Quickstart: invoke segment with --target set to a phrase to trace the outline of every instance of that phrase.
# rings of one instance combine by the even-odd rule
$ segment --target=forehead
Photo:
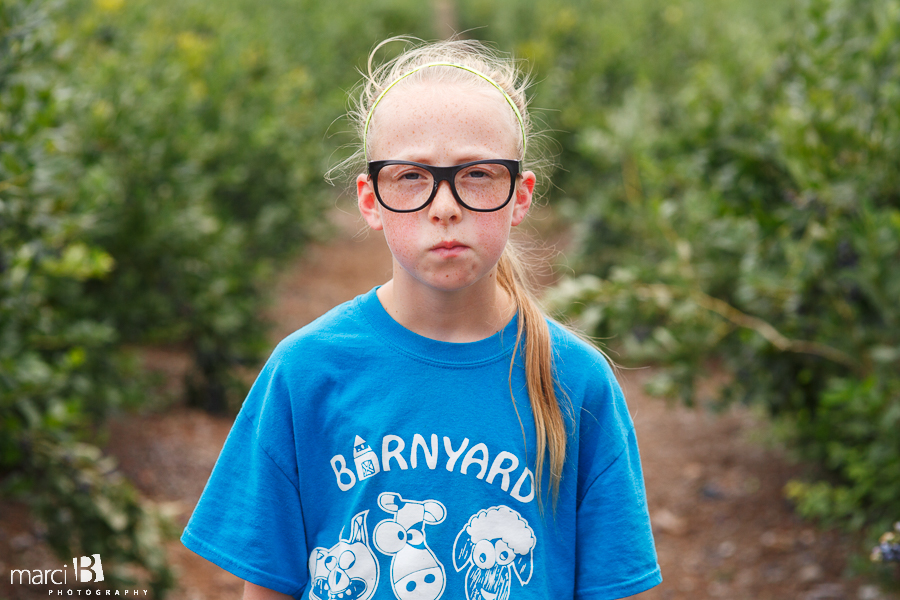
[[[416,83],[405,85],[401,83],[385,95],[373,114],[368,143],[370,160],[399,159],[449,165],[482,158],[516,158],[519,134],[518,123],[512,109],[499,91],[488,86],[433,83]]]

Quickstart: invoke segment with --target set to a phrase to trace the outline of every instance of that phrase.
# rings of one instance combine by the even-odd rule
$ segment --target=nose
[[[462,208],[457,202],[453,195],[450,185],[448,181],[443,181],[439,183],[437,192],[435,197],[428,208],[429,212],[429,218],[435,223],[442,223],[456,222],[460,220],[462,215]]]
[[[349,586],[350,582],[350,578],[346,576],[346,573],[339,569],[336,569],[329,574],[329,590],[334,593],[341,592]]]

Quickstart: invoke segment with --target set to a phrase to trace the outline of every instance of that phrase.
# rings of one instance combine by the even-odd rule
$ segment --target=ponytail
[[[531,290],[521,261],[512,245],[508,244],[497,265],[497,281],[514,301],[518,312],[518,330],[510,367],[510,391],[512,395],[512,373],[520,345],[524,337],[525,351],[525,369],[527,385],[535,426],[536,448],[534,483],[539,506],[543,512],[542,480],[546,457],[549,453],[550,482],[552,503],[555,510],[566,453],[567,433],[560,403],[556,396],[554,381],[551,339],[547,322]]]

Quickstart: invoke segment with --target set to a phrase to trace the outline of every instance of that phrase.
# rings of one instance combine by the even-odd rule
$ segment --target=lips
[[[465,245],[459,242],[452,240],[448,241],[443,241],[437,244],[431,248],[432,250],[439,249],[450,249],[458,247],[466,247]]]
[[[452,240],[448,241],[443,241],[435,245],[431,249],[432,252],[442,257],[448,258],[460,255],[469,248],[465,244]]]

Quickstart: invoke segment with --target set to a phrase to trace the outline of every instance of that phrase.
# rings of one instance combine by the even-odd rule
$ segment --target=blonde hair
[[[536,145],[529,142],[533,133],[526,93],[529,83],[529,77],[520,71],[515,61],[478,41],[455,39],[431,43],[408,37],[402,36],[388,39],[376,46],[370,54],[364,79],[349,115],[354,123],[361,145],[355,154],[336,168],[343,172],[363,172],[365,168],[367,121],[372,120],[368,127],[369,136],[374,137],[377,127],[372,110],[385,90],[392,85],[399,87],[423,82],[462,85],[491,86],[481,75],[489,77],[506,95],[519,112],[517,116],[510,110],[517,134],[517,158],[533,169],[525,153]],[[562,406],[556,392],[550,331],[544,314],[536,300],[521,260],[511,244],[507,245],[497,265],[497,282],[514,301],[518,312],[518,330],[510,367],[510,393],[513,397],[512,376],[516,358],[524,340],[525,375],[535,425],[536,445],[534,484],[539,506],[543,511],[542,482],[545,466],[545,457],[549,455],[550,483],[554,508],[557,500],[566,454],[568,436]],[[408,46],[399,56],[373,68],[376,53],[387,44],[400,41]],[[425,66],[431,63],[452,63],[461,67],[447,66]],[[571,411],[571,405],[564,395],[567,410]],[[516,408],[524,438],[524,426]]]

